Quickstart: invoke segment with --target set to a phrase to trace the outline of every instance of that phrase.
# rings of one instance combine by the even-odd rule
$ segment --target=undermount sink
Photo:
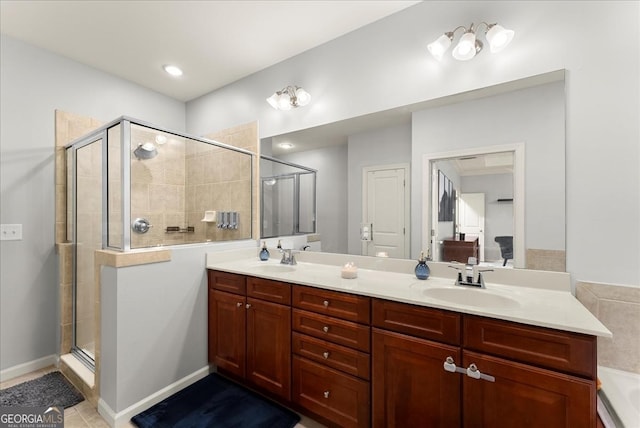
[[[491,308],[512,308],[520,306],[517,301],[508,297],[496,294],[485,289],[461,288],[427,288],[421,292],[427,297],[451,303],[460,304],[469,306]]]
[[[261,271],[266,272],[277,273],[281,273],[292,272],[296,270],[294,266],[281,264],[267,264],[265,265],[256,265],[256,268]]]

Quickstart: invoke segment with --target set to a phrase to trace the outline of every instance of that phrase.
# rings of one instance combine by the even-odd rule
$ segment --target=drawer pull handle
[[[322,330],[325,332],[323,333],[328,333],[329,331],[329,326],[324,326]]]
[[[327,390],[326,392],[325,390],[323,394],[324,398],[329,398],[330,394],[330,391]]]
[[[238,308],[242,306],[243,304],[240,302],[238,302],[237,305]]]
[[[326,309],[329,305],[329,301],[328,300],[324,300],[323,303],[323,304]]]
[[[250,309],[251,308],[251,304],[247,303],[245,307],[247,308],[245,309]]]
[[[331,354],[327,351],[326,350],[323,354],[324,359],[328,359],[330,355]]]
[[[495,377],[485,374],[481,373],[478,369],[476,365],[472,363],[467,369],[466,372],[467,376],[468,376],[474,379],[481,379],[492,382],[495,382]]]

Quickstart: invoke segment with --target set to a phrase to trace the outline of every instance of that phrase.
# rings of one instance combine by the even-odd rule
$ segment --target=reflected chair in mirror
[[[495,236],[495,242],[499,243],[501,253],[501,257],[504,259],[503,266],[506,266],[508,260],[513,258],[513,236]]]

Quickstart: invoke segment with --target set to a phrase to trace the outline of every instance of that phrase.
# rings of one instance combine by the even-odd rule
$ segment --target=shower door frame
[[[102,205],[101,214],[102,218],[101,233],[101,246],[103,249],[106,235],[107,210],[103,209],[107,204],[107,173],[108,169],[105,164],[108,142],[107,127],[103,127],[96,131],[65,147],[66,150],[71,150],[71,165],[66,165],[72,169],[71,180],[71,209],[72,227],[66,230],[72,234],[68,238],[72,245],[72,336],[71,353],[81,362],[91,370],[95,372],[95,355],[92,357],[82,348],[77,345],[77,315],[78,277],[77,273],[78,257],[77,241],[78,237],[77,226],[77,199],[77,154],[78,150],[100,141],[102,142],[102,146],[101,150],[103,159],[101,175],[102,181],[101,185],[102,189],[101,201]],[[95,341],[95,311],[94,318],[93,332]],[[95,277],[93,285],[95,290]]]

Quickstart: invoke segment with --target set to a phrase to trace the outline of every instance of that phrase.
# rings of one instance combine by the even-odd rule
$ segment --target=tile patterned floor
[[[86,400],[74,406],[65,409],[65,428],[109,428],[108,424],[91,404]],[[50,372],[58,370],[54,365],[46,368],[29,373],[0,383],[0,389],[4,389],[39,377]],[[297,424],[295,428],[324,428],[324,426],[304,416],[301,416],[301,422]],[[129,422],[120,426],[123,428],[135,428],[137,427]]]

